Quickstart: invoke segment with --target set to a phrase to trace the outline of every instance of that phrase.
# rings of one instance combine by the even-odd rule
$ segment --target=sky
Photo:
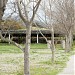
[[[37,15],[35,16],[34,22],[36,22],[39,23],[42,27],[50,27],[50,25],[54,25],[55,22],[57,22],[57,19],[53,19],[51,20],[49,19],[49,15],[47,20],[47,24],[45,20],[45,14],[43,10],[43,8],[39,7],[39,10],[37,11],[37,14],[40,16],[39,18]],[[10,3],[15,1],[15,0],[8,0],[7,5],[6,5],[6,9],[3,16],[3,19],[8,19],[8,17],[11,15],[12,12],[13,12],[14,8],[13,4]],[[21,20],[18,14],[17,13],[13,13],[13,15],[11,16],[13,19],[18,21],[20,20],[21,21]],[[53,7],[52,7],[52,11],[55,11],[56,14],[54,16],[57,16],[57,10],[56,9],[57,7],[54,7],[55,5],[53,5],[54,3],[52,4],[53,5]],[[49,8],[49,2],[47,0],[42,0],[45,1],[45,4],[47,6],[47,8]],[[32,12],[29,13],[29,17],[31,17],[32,14]],[[29,4],[31,8],[33,5],[32,4]],[[42,1],[41,4],[43,6],[44,4]],[[42,17],[40,18],[40,17]],[[59,20],[60,21],[60,19]],[[61,0],[62,1],[62,0]],[[59,14],[58,14],[59,15]],[[10,19],[10,18],[9,18]],[[24,23],[23,23],[24,24]]]
[[[5,9],[3,17],[4,20],[9,18],[10,20],[10,15],[11,17],[12,18],[16,20],[19,20],[20,18],[18,14],[17,13],[13,13],[12,17],[11,15],[13,11],[14,9],[14,5],[12,3],[16,0],[8,0],[6,7],[6,11]],[[43,10],[43,7],[42,9],[40,5],[38,12],[37,10],[37,14],[41,17],[38,17],[36,14],[35,19],[35,21],[39,22],[39,21],[45,24],[45,14]],[[48,7],[46,8],[49,8],[49,4],[47,0],[42,0],[41,5],[44,6],[44,4]],[[30,11],[29,16],[30,18],[32,14],[32,11]],[[30,7],[34,6],[31,4],[33,3],[29,4]],[[28,10],[30,10],[29,8]],[[49,21],[48,19],[47,21]],[[44,3],[44,2],[45,2],[46,3]]]
[[[8,0],[6,7],[6,11],[5,9],[3,17],[5,19],[9,17],[13,11],[14,9],[14,7],[12,3],[10,3],[16,1],[14,0]],[[39,8],[38,13],[42,18],[44,14]],[[19,15],[16,13],[15,12],[12,16],[13,16],[14,19],[15,17]],[[31,13],[30,11],[29,16],[31,16],[32,12]],[[32,7],[32,4],[29,5]],[[39,11],[40,11],[40,12],[39,13]]]
[[[13,4],[10,2],[14,2],[16,0],[8,0],[7,4],[6,5],[3,17],[3,19],[6,19],[10,17],[11,16],[11,18],[15,19],[19,18],[18,17],[18,14],[17,13],[13,13],[12,17],[11,15],[12,13],[14,9],[14,8]],[[16,18],[16,17],[17,17],[18,18]]]

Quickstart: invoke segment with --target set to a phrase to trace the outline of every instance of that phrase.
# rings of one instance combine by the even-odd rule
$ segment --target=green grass
[[[57,70],[51,70],[51,68],[47,67],[49,68],[41,67],[36,67],[38,68],[35,67],[31,69],[31,74],[34,75],[56,75],[57,74]],[[33,73],[33,71],[34,71],[34,72]]]
[[[57,44],[56,46],[56,50],[63,50],[63,47],[62,49],[61,44]]]
[[[7,43],[2,43],[4,44],[0,43],[0,53],[22,53],[22,51],[18,48],[15,46],[11,44],[10,45]],[[33,50],[36,49],[47,49],[47,44],[38,43],[40,44],[33,43],[35,44],[31,44],[31,48],[33,51],[33,53],[37,52]],[[63,50],[60,44],[59,43],[56,47],[56,50]],[[25,46],[23,45],[22,45],[23,47]]]
[[[73,50],[69,53],[67,53],[65,54],[61,47],[59,46],[61,45],[57,45],[56,47],[57,49],[55,53],[55,61],[53,65],[51,62],[51,52],[48,48],[47,50],[47,45],[45,44],[31,44],[30,57],[30,69],[31,75],[57,75],[59,71],[60,72],[66,65],[66,63],[69,59],[69,56],[73,55],[74,53],[75,55],[75,51]],[[0,75],[23,75],[23,68],[24,70],[23,65],[24,65],[23,62],[24,62],[23,60],[24,56],[23,58],[23,52],[15,46],[11,44],[10,45],[8,44],[1,44],[0,42]],[[60,49],[62,50],[57,50]]]
[[[10,45],[6,43],[7,44],[3,43],[5,44],[0,43],[0,53],[21,53],[22,51],[20,49],[15,46],[11,44]]]
[[[36,44],[31,44],[31,49],[47,49],[47,44],[38,43],[40,44],[38,44],[34,43]]]
[[[0,53],[22,53],[22,51],[18,48],[15,46],[11,44],[10,45],[7,43],[2,43],[4,44],[0,43]],[[45,44],[31,44],[31,49],[47,49],[47,45]],[[23,46],[23,45],[22,44],[22,46]]]

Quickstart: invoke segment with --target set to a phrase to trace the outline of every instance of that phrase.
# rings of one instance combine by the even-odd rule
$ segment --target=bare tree
[[[53,9],[52,11],[53,7],[53,4],[54,0],[49,0],[46,2],[47,1],[43,1],[43,5],[42,3],[41,8],[44,14],[43,16],[45,17],[42,17],[38,15],[36,15],[40,18],[39,19],[41,23],[41,19],[43,21],[45,25],[43,26],[51,32],[51,44],[46,37],[42,34],[41,30],[39,30],[42,36],[43,36],[47,43],[49,43],[51,51],[52,51],[52,58],[51,56],[52,60],[52,63],[54,63],[55,54],[55,50],[54,39],[54,32],[53,19]]]
[[[55,54],[54,56],[55,49],[54,40],[54,30],[52,20],[52,0],[49,0],[49,5],[50,9],[48,10],[50,10],[49,14],[50,12],[49,18],[50,16],[49,20],[50,20],[51,32],[51,45],[52,57],[52,62],[54,62],[54,58]],[[50,28],[50,27],[49,26],[49,28]]]
[[[5,38],[2,36],[1,31],[0,32],[0,36],[2,40],[13,43],[15,45],[19,48],[24,52],[24,75],[30,75],[30,71],[29,58],[30,42],[31,42],[31,29],[34,18],[37,11],[39,7],[40,3],[42,0],[15,0],[16,3],[14,4],[17,4],[18,12],[20,17],[24,23],[26,27],[26,41],[24,49],[21,45],[20,45],[13,41]],[[30,7],[32,7],[32,10],[30,10]],[[32,15],[29,15],[30,11]],[[15,6],[15,8],[16,8],[16,7]],[[32,17],[29,17],[30,16]]]
[[[57,9],[55,18],[58,23],[56,24],[60,24],[59,27],[60,29],[61,27],[61,32],[62,30],[65,35],[66,43],[65,49],[65,52],[69,52],[70,51],[72,46],[72,42],[73,38],[72,39],[73,34],[74,22],[75,17],[74,14],[74,0],[58,0],[60,1],[57,0],[56,7],[56,11]]]
[[[52,57],[52,62],[54,63],[55,54],[55,50],[54,39],[54,32],[53,19],[53,14],[52,16],[53,10],[52,11],[53,7],[53,4],[54,0],[48,0],[48,6],[45,6],[44,12],[45,14],[45,20],[47,28],[48,29],[50,30],[51,34],[51,42],[50,46],[51,44]],[[49,22],[47,22],[48,19]]]

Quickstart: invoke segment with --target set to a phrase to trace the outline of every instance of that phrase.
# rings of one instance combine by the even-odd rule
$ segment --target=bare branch
[[[20,2],[19,0],[16,0],[17,8],[18,6],[19,15],[25,24],[26,23],[28,22],[28,21],[23,15],[21,11],[21,7]]]
[[[32,22],[38,9],[39,7],[39,3],[40,5],[41,0],[39,0],[36,5],[33,9],[34,9],[33,14],[30,20],[30,24]]]

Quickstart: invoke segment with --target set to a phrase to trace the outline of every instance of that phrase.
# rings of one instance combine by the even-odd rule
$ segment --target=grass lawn
[[[56,48],[57,50],[55,52],[55,62],[53,65],[51,62],[51,52],[48,48],[47,50],[47,45],[45,44],[33,44],[31,45],[30,56],[30,69],[31,75],[57,75],[57,73],[61,71],[63,67],[67,66],[66,65],[66,61],[70,60],[69,59],[69,56],[73,54],[74,54],[75,51],[73,50],[69,53],[67,53],[65,54],[61,47],[59,46],[61,45],[57,45]],[[24,57],[22,51],[13,45],[12,44],[8,45],[10,44],[0,44],[0,75],[23,75],[23,64],[24,66],[23,61],[24,63],[23,58]],[[61,50],[58,50],[59,49]]]

